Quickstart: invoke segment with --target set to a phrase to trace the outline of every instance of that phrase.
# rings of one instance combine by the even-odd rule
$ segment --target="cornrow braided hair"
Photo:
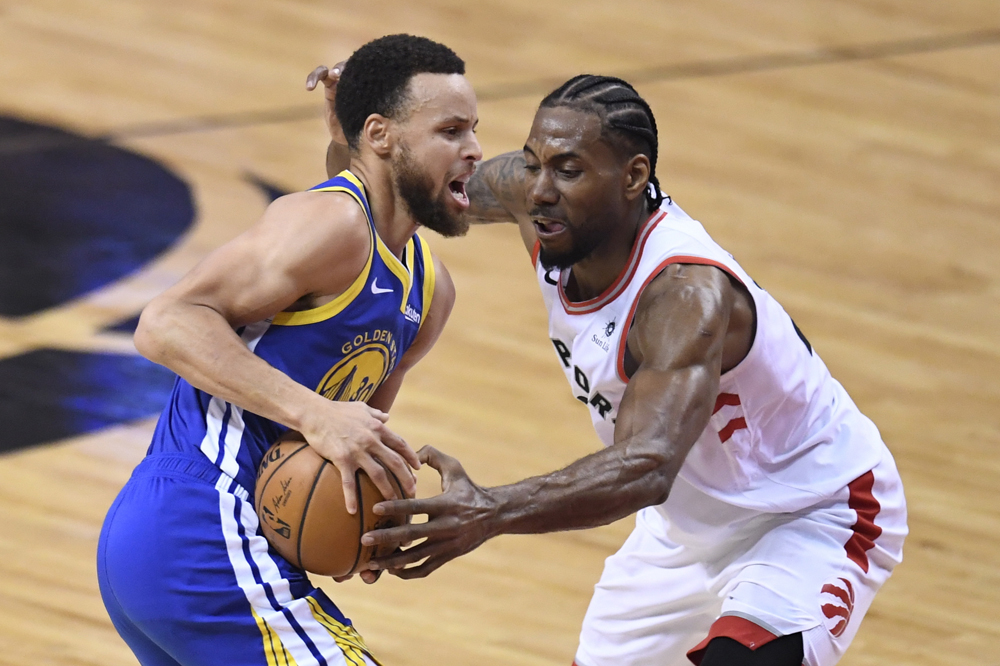
[[[658,149],[658,134],[654,116],[648,104],[630,84],[620,78],[587,74],[583,74],[572,78],[543,99],[539,108],[567,107],[597,114],[601,120],[603,130],[616,133],[621,138],[628,140],[630,149],[646,154],[650,161],[649,183],[653,186],[646,194],[649,210],[657,209],[665,198],[655,174]]]

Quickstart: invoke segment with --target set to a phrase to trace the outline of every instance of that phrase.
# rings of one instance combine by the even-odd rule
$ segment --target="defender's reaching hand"
[[[323,82],[326,101],[325,116],[327,126],[333,141],[342,145],[346,145],[347,141],[341,126],[335,114],[335,105],[337,86],[346,61],[342,61],[330,68],[321,65],[317,67],[307,76],[306,87],[308,91],[314,90],[319,83]]]
[[[373,561],[370,565],[373,569],[384,569],[401,578],[408,579],[425,577],[448,561],[471,551],[494,535],[493,520],[496,514],[496,503],[487,490],[473,483],[458,460],[426,445],[418,453],[420,461],[429,465],[440,472],[443,493],[435,497],[424,499],[384,501],[374,507],[376,514],[398,516],[428,514],[427,523],[406,525],[367,533],[362,538],[363,545],[390,544],[397,546],[424,539],[422,543]],[[424,563],[408,568],[403,568],[425,559]]]

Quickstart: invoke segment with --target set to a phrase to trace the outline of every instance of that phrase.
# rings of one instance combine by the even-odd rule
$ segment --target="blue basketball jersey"
[[[348,193],[364,209],[372,240],[366,266],[348,289],[336,298],[314,309],[281,312],[268,319],[248,325],[236,331],[251,351],[298,382],[335,401],[368,401],[415,339],[430,304],[436,281],[429,247],[416,235],[406,244],[402,260],[396,257],[378,236],[362,182],[347,170],[310,190]],[[179,377],[157,425],[148,453],[200,452],[220,470],[220,490],[254,489],[257,468],[266,450],[287,428],[208,394]],[[233,487],[222,488],[229,481]]]

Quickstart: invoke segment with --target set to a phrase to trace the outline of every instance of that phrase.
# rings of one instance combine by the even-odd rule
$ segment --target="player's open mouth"
[[[556,235],[563,231],[566,227],[565,223],[560,221],[547,218],[533,218],[533,222],[538,238],[548,238]]]
[[[466,190],[466,184],[471,175],[470,173],[469,176],[454,180],[449,183],[449,189],[453,197],[463,210],[467,209],[471,205]]]

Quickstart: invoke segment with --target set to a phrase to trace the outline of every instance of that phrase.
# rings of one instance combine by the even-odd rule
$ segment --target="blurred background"
[[[272,198],[325,180],[322,93],[304,91],[305,75],[319,64],[332,65],[375,36],[404,31],[445,42],[464,58],[479,98],[479,136],[487,156],[522,147],[539,99],[565,79],[582,72],[618,75],[632,81],[656,113],[660,138],[659,178],[666,190],[784,305],[861,408],[876,422],[897,459],[909,501],[911,531],[903,563],[879,595],[843,664],[1000,664],[1000,500],[1000,282],[1000,4],[993,0],[777,0],[753,3],[719,0],[341,2],[310,0],[0,0],[0,517],[0,664],[129,665],[136,661],[112,628],[99,597],[93,561],[103,515],[144,451],[173,376],[137,356],[130,338],[140,308],[208,253],[254,223]],[[459,295],[451,323],[433,352],[409,375],[390,422],[412,445],[433,444],[461,459],[477,482],[494,486],[560,467],[600,446],[585,411],[571,396],[547,337],[546,317],[527,255],[512,225],[473,229],[464,240],[429,239],[453,275]],[[604,561],[632,529],[628,519],[602,529],[553,535],[501,537],[419,582],[384,578],[375,586],[321,582],[387,666],[446,664],[569,666],[587,601]],[[422,471],[420,495],[435,494],[438,478]]]

